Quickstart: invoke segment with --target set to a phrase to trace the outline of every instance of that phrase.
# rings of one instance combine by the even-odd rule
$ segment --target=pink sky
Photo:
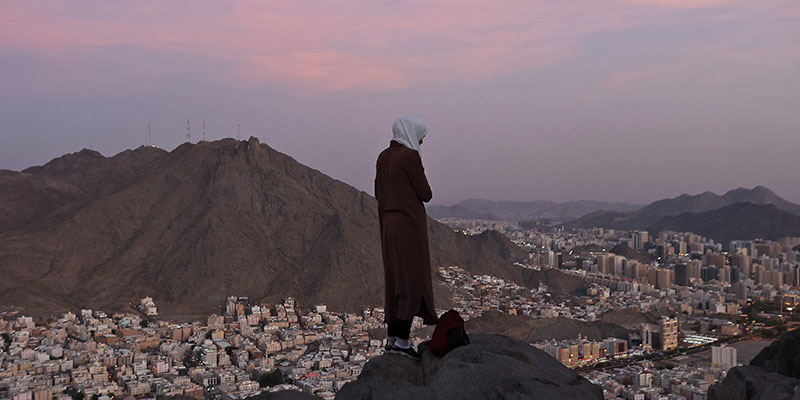
[[[467,138],[461,154],[479,164],[461,168],[466,171],[523,148],[540,157],[541,147],[576,146],[588,142],[605,152],[617,152],[610,165],[629,151],[626,138],[651,137],[659,143],[661,129],[686,129],[676,141],[687,147],[695,136],[703,146],[722,143],[720,154],[747,154],[748,132],[730,132],[728,128],[762,126],[782,157],[787,146],[797,145],[797,117],[789,111],[800,104],[779,88],[798,88],[797,69],[800,65],[800,3],[793,0],[762,2],[718,0],[510,1],[501,3],[482,1],[199,2],[197,1],[4,1],[0,18],[0,70],[8,79],[0,83],[0,104],[57,110],[50,121],[33,122],[16,111],[0,112],[0,168],[19,169],[85,146],[86,136],[95,135],[101,149],[110,154],[138,144],[121,134],[102,133],[120,126],[129,131],[146,121],[172,126],[193,117],[244,122],[253,135],[265,131],[260,126],[276,124],[282,131],[303,131],[290,140],[279,137],[268,141],[298,159],[365,190],[369,188],[371,160],[385,138],[375,138],[363,152],[342,144],[337,149],[351,165],[312,148],[317,141],[337,143],[357,142],[390,124],[393,114],[416,113],[435,123],[442,136]],[[555,184],[572,178],[568,174],[553,182],[524,177],[515,171],[526,168],[541,169],[559,160],[513,162],[503,168],[488,164],[486,182],[452,183],[456,168],[437,161],[445,202],[471,197],[571,199],[586,198],[639,201],[683,191],[724,190],[729,186],[770,184],[800,201],[800,190],[772,175],[766,166],[755,175],[729,161],[695,160],[697,170],[721,168],[732,174],[721,181],[705,179],[687,185],[675,177],[674,188],[648,192],[645,175],[635,177],[644,183],[615,189],[600,179],[582,182],[583,189]],[[354,132],[329,132],[331,116],[355,111],[370,112]],[[301,117],[281,112],[266,118],[251,103],[261,101],[304,110]],[[696,110],[698,100],[713,105],[693,122],[674,113],[676,109]],[[148,109],[152,96],[171,100],[170,113]],[[519,104],[526,101],[554,111],[537,118]],[[732,122],[745,107],[765,119]],[[85,119],[99,103],[109,109],[96,123]],[[33,136],[18,149],[10,140],[11,132]],[[552,192],[518,189],[520,178],[529,186],[552,186]],[[661,153],[635,161],[667,165]],[[450,153],[441,141],[424,154]],[[502,143],[486,145],[483,137],[488,130]],[[177,134],[161,143],[165,147],[175,146],[181,139]],[[543,90],[540,99],[517,89]],[[768,104],[773,98],[788,99],[795,103]],[[616,168],[597,172],[613,179]],[[196,96],[210,99],[192,109]],[[222,91],[231,98],[213,103]],[[669,150],[680,151],[679,144],[668,142]],[[66,128],[56,135],[49,124]],[[567,139],[560,130],[573,125]],[[798,166],[786,160],[779,168]],[[574,168],[591,168],[589,162]],[[43,149],[35,144],[52,143]]]

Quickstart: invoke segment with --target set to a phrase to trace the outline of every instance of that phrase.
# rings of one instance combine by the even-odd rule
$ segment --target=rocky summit
[[[419,346],[423,361],[416,361],[404,356],[389,354],[373,358],[366,365],[356,381],[348,383],[337,394],[336,399],[399,399],[603,399],[602,388],[590,382],[545,353],[525,343],[501,335],[473,334],[470,345],[458,348],[441,358],[436,357],[427,350],[426,343]]]

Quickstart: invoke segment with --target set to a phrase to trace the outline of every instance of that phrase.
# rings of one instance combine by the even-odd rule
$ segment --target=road
[[[704,351],[709,350],[711,346],[719,345],[723,343],[729,344],[741,341],[755,339],[750,335],[745,336],[737,336],[724,339],[703,345],[680,349],[677,352],[664,354],[661,352],[653,352],[641,357],[630,357],[616,360],[598,365],[584,367],[574,368],[575,372],[600,371],[609,369],[620,368],[629,365],[638,363],[646,360],[655,361],[662,361],[681,356],[689,355]]]

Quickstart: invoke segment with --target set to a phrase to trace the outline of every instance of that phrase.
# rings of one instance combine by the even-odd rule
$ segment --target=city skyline
[[[191,3],[29,2],[5,5],[0,20],[0,72],[4,77],[0,92],[0,168],[19,170],[90,145],[107,156],[146,143],[148,123],[152,126],[153,144],[169,150],[185,140],[186,120],[192,120],[192,141],[199,139],[203,119],[210,139],[236,136],[239,123],[243,140],[251,135],[311,166],[370,193],[376,155],[389,142],[391,122],[401,114],[418,114],[429,124],[431,134],[421,151],[437,204],[450,204],[471,197],[499,200],[596,200],[644,203],[681,194],[765,185],[792,201],[800,202],[800,188],[792,183],[800,162],[797,157],[800,98],[798,23],[800,6],[790,0],[758,4],[734,0],[616,0],[607,2],[558,4],[543,1],[512,3],[501,8],[480,2],[452,4],[348,2],[311,8],[293,3],[218,3],[199,7]]]

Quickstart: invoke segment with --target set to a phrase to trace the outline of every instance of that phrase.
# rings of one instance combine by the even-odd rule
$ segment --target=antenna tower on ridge
[[[205,141],[206,139],[206,127],[204,119],[202,122],[203,126],[202,135],[202,140]]]
[[[191,137],[190,130],[190,122],[191,121],[187,120],[187,130],[186,137],[187,141],[190,141]]]
[[[148,135],[146,145],[148,146],[152,146],[151,133],[151,125],[152,124],[148,123]]]
[[[240,125],[241,124],[237,123],[237,140],[240,140]]]

